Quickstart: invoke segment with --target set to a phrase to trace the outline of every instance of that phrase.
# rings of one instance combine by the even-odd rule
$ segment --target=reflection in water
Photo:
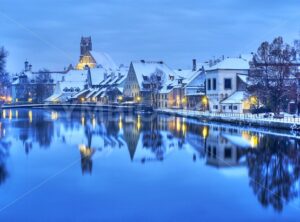
[[[156,116],[146,122],[146,117],[140,115],[134,116],[118,114],[114,115],[101,113],[92,113],[94,114],[76,112],[68,113],[60,113],[55,111],[21,110],[12,111],[3,109],[0,125],[0,184],[6,180],[8,174],[6,165],[6,161],[10,144],[9,139],[21,141],[26,154],[30,153],[36,143],[41,148],[51,148],[55,142],[60,141],[67,145],[74,144],[70,135],[75,134],[80,136],[77,146],[80,153],[82,174],[92,174],[93,166],[93,158],[95,153],[113,153],[114,150],[127,149],[130,161],[143,164],[166,161],[172,153],[183,150],[190,154],[190,161],[205,163],[207,167],[224,168],[242,167],[248,169],[249,183],[262,206],[271,206],[278,211],[283,211],[284,205],[299,197],[300,155],[298,139],[288,137],[274,136],[270,134],[256,133],[238,127],[218,125],[204,125],[178,117]],[[10,130],[10,134],[5,134],[6,130]]]
[[[3,134],[4,131],[5,133],[5,129],[3,129],[2,122],[0,122],[0,185],[4,183],[6,180],[8,176],[8,173],[6,165],[6,160],[8,157],[9,153],[9,149],[11,145],[11,143],[6,141],[6,139],[2,137],[6,135]]]
[[[82,145],[79,145],[79,148],[81,156],[81,164],[82,172],[83,174],[87,173],[91,174],[92,172],[92,166],[93,164],[92,157],[95,152],[95,149],[93,149],[84,145],[80,144]]]

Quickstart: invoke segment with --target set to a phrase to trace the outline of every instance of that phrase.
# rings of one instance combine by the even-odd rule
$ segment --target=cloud
[[[21,69],[26,58],[34,62],[34,67],[38,68],[45,67],[56,70],[77,61],[79,52],[79,43],[81,35],[92,35],[94,48],[100,51],[108,52],[118,63],[127,63],[133,60],[142,58],[165,59],[172,67],[184,67],[190,65],[190,60],[195,57],[205,61],[213,56],[228,55],[236,55],[256,50],[261,41],[270,40],[280,34],[289,41],[297,38],[300,28],[298,23],[300,6],[296,0],[287,0],[284,4],[280,1],[238,0],[217,0],[203,1],[187,0],[183,1],[177,0],[92,0],[88,1],[74,0],[63,0],[56,2],[49,0],[38,1],[30,0],[2,0],[0,12],[0,23],[1,27],[0,44],[5,46],[10,52],[8,68],[12,71],[17,71]],[[10,20],[16,21],[19,25]]]

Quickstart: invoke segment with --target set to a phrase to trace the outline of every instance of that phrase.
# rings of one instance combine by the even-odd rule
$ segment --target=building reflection
[[[220,127],[216,126],[212,126],[210,130],[208,135],[205,131],[203,134],[205,134],[205,151],[206,161],[207,165],[218,167],[229,167],[245,165],[244,161],[241,161],[243,156],[247,151],[247,149],[251,147],[251,142],[241,136],[241,132],[233,130],[229,128]]]
[[[8,175],[6,163],[9,145],[7,141],[8,136],[20,141],[25,151],[29,155],[33,147],[48,148],[55,146],[59,143],[66,144],[71,144],[75,143],[70,135],[74,134],[79,135],[81,141],[75,144],[79,148],[79,153],[81,160],[81,168],[82,174],[92,174],[96,154],[112,155],[119,150],[127,155],[132,164],[149,164],[168,160],[172,153],[184,152],[191,156],[189,161],[193,161],[197,164],[205,164],[219,169],[241,167],[247,169],[251,188],[261,204],[266,207],[272,207],[278,211],[282,211],[285,204],[299,198],[300,156],[300,142],[296,139],[268,134],[269,132],[257,133],[238,127],[213,124],[208,125],[178,117],[162,116],[153,116],[149,118],[143,115],[139,115],[78,112],[64,113],[53,111],[42,112],[35,110],[19,110],[15,111],[3,110],[0,125],[0,184],[4,182]],[[13,129],[13,133],[8,132]]]
[[[5,125],[4,127],[1,121],[0,124],[0,136],[1,134],[0,141],[0,186],[5,182],[9,174],[7,169],[6,162],[7,159],[9,155],[9,149],[11,145],[11,143],[7,141],[3,134],[3,130],[5,130]]]
[[[95,152],[95,149],[92,148],[82,144],[80,146],[79,144],[79,149],[81,157],[81,164],[82,174],[87,174],[85,173],[91,174],[92,172],[93,162],[92,157]]]

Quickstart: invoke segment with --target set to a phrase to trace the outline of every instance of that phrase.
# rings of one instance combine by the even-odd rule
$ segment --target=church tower
[[[81,37],[80,50],[80,58],[81,58],[88,52],[92,51],[92,42],[91,37]]]

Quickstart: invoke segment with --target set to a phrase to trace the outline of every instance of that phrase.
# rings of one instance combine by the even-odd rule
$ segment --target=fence
[[[217,113],[200,111],[183,109],[162,109],[159,111],[166,112],[167,112],[171,114],[175,114],[192,117],[214,118],[219,118],[228,120],[239,121],[237,120],[244,121],[254,122],[258,121],[265,122],[283,123],[300,124],[300,117],[295,115],[284,116],[281,118],[274,118],[273,116],[269,116],[267,117],[263,114],[256,114],[244,113],[246,114],[238,113]]]

